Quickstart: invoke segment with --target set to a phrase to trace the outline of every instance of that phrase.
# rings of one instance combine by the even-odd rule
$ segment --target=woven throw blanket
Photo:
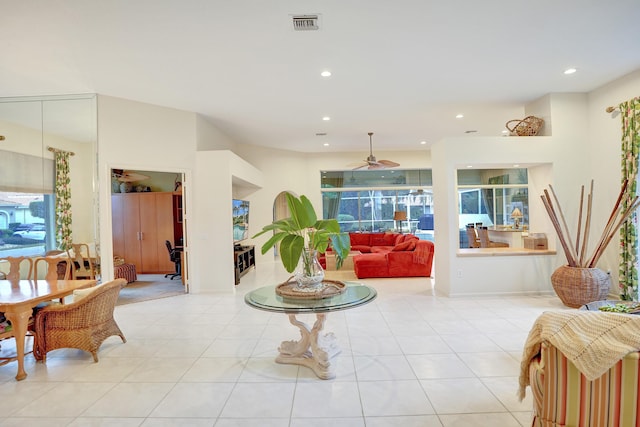
[[[523,353],[520,370],[518,397],[522,400],[525,395],[525,390],[529,383],[528,367],[530,362],[540,351],[540,347],[543,340],[549,342],[563,353],[589,381],[598,378],[612,366],[629,353],[640,349],[640,316],[607,312],[587,311],[552,311],[544,313],[537,319],[529,333]]]

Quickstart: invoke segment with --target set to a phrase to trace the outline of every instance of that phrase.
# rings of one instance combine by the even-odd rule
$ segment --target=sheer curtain
[[[621,113],[622,129],[622,157],[621,161],[622,175],[622,183],[627,178],[631,187],[631,194],[637,194],[638,163],[640,151],[640,96],[618,105]],[[620,256],[619,277],[620,297],[624,300],[638,300],[638,243],[637,214],[633,213],[625,222],[620,230]],[[624,201],[623,210],[627,207],[629,201]]]

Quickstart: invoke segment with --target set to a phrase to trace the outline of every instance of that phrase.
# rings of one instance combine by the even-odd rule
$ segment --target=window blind
[[[52,194],[54,191],[54,161],[46,158],[8,151],[0,150],[0,191],[45,194]]]

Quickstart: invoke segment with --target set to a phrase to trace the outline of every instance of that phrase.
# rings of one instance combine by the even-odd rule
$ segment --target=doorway
[[[177,172],[124,169],[111,168],[111,212],[113,255],[119,262],[135,266],[135,281],[130,282],[121,292],[121,296],[134,301],[159,298],[188,292],[188,276],[186,267],[188,260],[188,246],[186,240],[186,221],[184,197],[184,173]],[[116,279],[119,271],[116,266]]]

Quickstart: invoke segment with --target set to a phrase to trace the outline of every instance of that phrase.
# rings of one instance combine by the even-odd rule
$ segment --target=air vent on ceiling
[[[293,27],[295,31],[314,31],[319,29],[319,19],[318,15],[295,15],[292,17],[293,21]]]

